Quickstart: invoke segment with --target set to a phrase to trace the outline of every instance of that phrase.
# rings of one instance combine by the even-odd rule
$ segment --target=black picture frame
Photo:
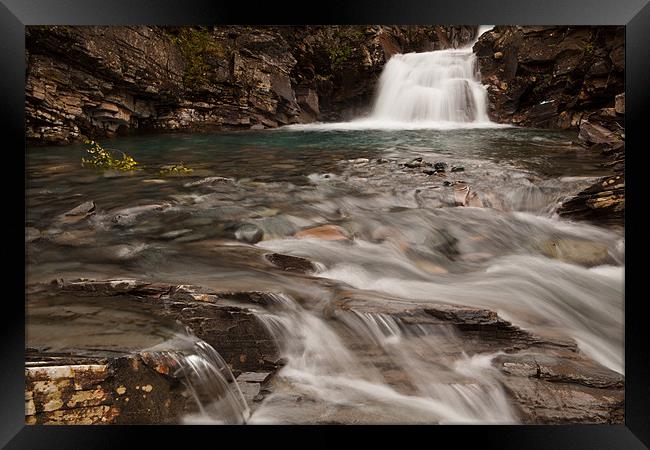
[[[18,148],[25,147],[24,107],[25,57],[24,26],[29,25],[134,25],[245,24],[249,25],[344,24],[500,24],[626,25],[626,90],[627,204],[625,219],[626,251],[625,356],[626,380],[625,425],[517,426],[442,426],[396,427],[372,427],[372,435],[381,438],[404,433],[404,442],[414,446],[416,439],[431,444],[448,439],[466,444],[503,448],[616,448],[635,449],[650,446],[650,374],[649,329],[644,312],[647,296],[637,295],[634,286],[639,287],[647,270],[642,262],[648,234],[641,217],[644,207],[643,185],[646,147],[644,120],[650,116],[650,90],[646,86],[650,78],[650,0],[515,0],[451,1],[386,0],[302,2],[295,4],[283,2],[185,0],[181,2],[169,0],[0,0],[0,75],[4,154],[3,182],[5,195],[16,201],[12,208],[4,207],[5,225],[13,225],[5,236],[6,244],[12,243],[17,257],[7,258],[22,276],[6,277],[5,286],[15,288],[18,295],[4,295],[4,309],[11,303],[17,306],[12,314],[5,309],[0,365],[0,443],[8,448],[112,448],[130,445],[141,432],[147,432],[147,448],[169,442],[190,433],[216,445],[227,435],[247,447],[251,436],[258,435],[269,442],[282,444],[286,439],[276,434],[287,430],[282,427],[257,427],[245,430],[235,427],[158,427],[26,426],[24,419],[24,305],[16,301],[24,295],[25,279],[19,263],[25,255],[23,236],[25,205],[17,188],[22,180],[24,186],[25,160],[19,157]],[[339,438],[330,437],[327,431],[336,430],[349,435],[367,431],[367,427],[306,427],[296,427],[309,440],[300,442],[337,443]]]

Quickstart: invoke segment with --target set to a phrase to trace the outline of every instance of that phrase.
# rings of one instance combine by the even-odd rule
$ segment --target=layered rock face
[[[619,26],[499,26],[481,36],[474,46],[483,83],[487,85],[490,117],[494,121],[530,127],[573,129],[580,130],[576,141],[590,151],[603,153],[609,156],[612,175],[604,178],[565,202],[558,211],[560,215],[570,218],[622,224],[624,216],[624,155],[625,139],[624,28]]]
[[[467,44],[476,35],[476,27],[464,26],[445,27],[439,26],[241,27],[188,28],[152,27],[96,27],[40,26],[26,28],[26,137],[31,143],[68,143],[82,138],[110,136],[135,129],[239,129],[276,127],[285,124],[348,118],[362,112],[370,105],[375,83],[387,59],[394,53],[440,49]]]
[[[491,31],[483,34],[474,46],[483,83],[487,85],[490,102],[490,115],[492,120],[524,126],[551,128],[578,128],[581,119],[602,108],[615,108],[615,96],[624,92],[624,28],[615,26],[523,26],[497,26]]]
[[[536,335],[502,319],[495,311],[475,307],[431,302],[424,305],[381,296],[340,291],[325,313],[326,319],[362,363],[379,366],[388,385],[407,391],[413,387],[407,373],[392,364],[384,347],[373,340],[358,339],[358,330],[365,330],[358,317],[377,317],[399,323],[405,338],[430,334],[449,337],[436,339],[437,348],[428,361],[435,367],[465,355],[494,354],[490,365],[498,371],[509,402],[523,424],[622,423],[624,418],[624,377],[586,357],[572,340]],[[125,353],[103,351],[58,353],[46,348],[28,348],[26,356],[25,419],[27,424],[174,424],[197,412],[198,404],[188,391],[187,372],[169,352],[151,349]],[[220,353],[232,372],[223,378],[229,385],[236,383],[253,412],[267,396],[282,387],[276,376],[287,360],[280,357],[279,341],[271,337],[250,305],[260,308],[279,307],[272,292],[216,292],[197,286],[150,283],[133,279],[99,280],[55,280],[52,284],[30,285],[31,295],[45,295],[55,299],[64,296],[78,300],[89,297],[101,300],[112,296],[127,304],[162,306],[151,311],[157,318],[177,320]],[[294,407],[299,408],[310,402],[298,397]],[[276,260],[287,260],[288,255],[273,254]],[[328,420],[337,423],[333,413]]]

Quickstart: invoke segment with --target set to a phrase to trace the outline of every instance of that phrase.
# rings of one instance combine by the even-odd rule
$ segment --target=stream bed
[[[408,323],[401,312],[441,304],[487,309],[520,329],[556,342],[574,342],[580,357],[601,369],[623,375],[624,230],[557,218],[555,210],[561,202],[606,174],[603,158],[570,143],[576,133],[503,127],[479,129],[408,130],[336,129],[303,126],[267,131],[202,134],[139,135],[100,142],[133,156],[143,169],[130,173],[99,172],[82,166],[83,146],[27,148],[26,196],[27,284],[32,285],[59,279],[134,279],[150,282],[201,286],[216,292],[256,291],[277,293],[275,305],[251,309],[277,342],[285,362],[268,388],[269,394],[245,411],[248,423],[518,423],[521,415],[492,360],[505,356],[497,347],[474,345],[450,328],[424,322]],[[48,351],[128,353],[173,342],[179,331],[117,301],[42,297],[27,295],[27,347]],[[312,263],[310,271],[285,271],[264,257],[272,253],[297,257]],[[171,176],[160,174],[161,167],[182,162],[192,173]]]

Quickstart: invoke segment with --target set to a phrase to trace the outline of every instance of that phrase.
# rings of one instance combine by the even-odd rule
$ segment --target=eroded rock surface
[[[487,85],[490,106],[489,113],[493,120],[525,126],[552,128],[577,128],[585,115],[602,108],[615,106],[615,97],[624,91],[624,28],[616,26],[499,26],[483,34],[474,46],[483,83]]]
[[[148,365],[142,355],[98,358],[44,353],[32,349],[27,351],[25,373],[26,381],[25,402],[26,424],[160,424],[178,422],[182,415],[194,410],[195,406],[179,380],[173,376],[173,370],[163,375]]]
[[[623,173],[603,178],[594,184],[563,203],[558,211],[559,215],[567,218],[588,220],[595,221],[599,223],[605,223],[609,222],[617,224],[622,224],[624,220],[625,206],[625,177]]]

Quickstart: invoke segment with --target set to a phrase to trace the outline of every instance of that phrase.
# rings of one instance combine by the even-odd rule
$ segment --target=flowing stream
[[[215,134],[140,135],[104,142],[132,155],[145,169],[131,174],[101,173],[80,166],[81,146],[27,149],[27,226],[36,238],[27,246],[27,282],[48,282],[55,278],[129,278],[204,286],[212,289],[278,292],[277,303],[255,312],[277,341],[287,362],[275,378],[273,392],[248,416],[248,407],[233,389],[192,387],[228,399],[206,415],[221,422],[286,423],[511,423],[519,421],[490,361],[496,355],[466,348],[454,329],[423,323],[407,323],[394,312],[402,305],[450,304],[489,308],[521,328],[543,335],[576,341],[582,353],[623,374],[623,302],[624,230],[559,219],[554,212],[560,202],[604,174],[602,158],[570,145],[576,133],[495,126],[486,119],[484,91],[476,77],[471,49],[393,56],[383,73],[372,117],[345,124],[300,126],[270,131]],[[59,348],[74,347],[73,342],[52,330],[65,327],[67,319],[35,320],[63,306],[42,303],[28,311],[28,339],[60,339]],[[199,379],[220,377],[224,367],[214,349],[201,348],[200,357],[178,356]],[[271,251],[310,259],[318,268],[314,274],[293,274],[275,268],[262,257]],[[61,224],[61,214],[90,199],[96,203],[95,215],[81,224]],[[138,327],[138,347],[171,351],[169,336],[146,339],[158,333],[154,327]],[[296,238],[297,231],[326,224],[341,227],[343,239]],[[99,320],[85,326],[83,333],[96,349],[113,342]],[[444,176],[402,166],[415,158],[447,164]],[[263,239],[256,243],[240,242],[232,231],[244,223],[263,231]],[[187,176],[160,176],[159,166],[181,161],[195,170]],[[122,311],[122,305],[95,302],[91,311]],[[337,308],[343,296],[357,307]],[[132,350],[125,333],[119,346]],[[465,206],[455,206],[466,198],[474,199]]]

